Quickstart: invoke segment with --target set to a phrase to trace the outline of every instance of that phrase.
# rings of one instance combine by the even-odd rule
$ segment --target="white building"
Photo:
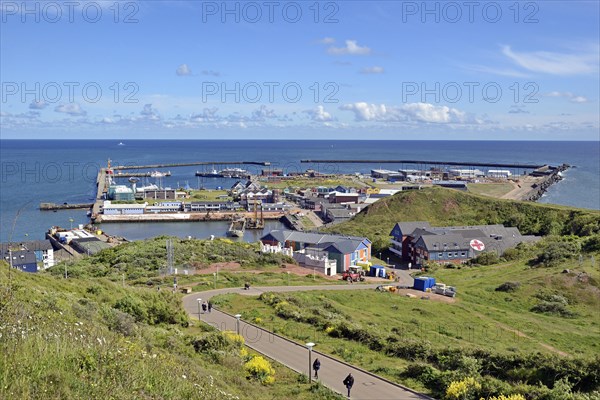
[[[512,174],[510,170],[488,170],[487,175],[488,177],[493,178],[497,178],[508,179]]]

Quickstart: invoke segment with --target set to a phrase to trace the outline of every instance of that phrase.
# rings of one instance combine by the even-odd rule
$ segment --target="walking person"
[[[208,303],[204,302],[202,304],[202,310],[204,314],[207,310],[207,304]]]
[[[212,309],[213,306],[211,301],[208,301],[208,312],[211,313]]]
[[[354,378],[350,372],[347,377],[344,379],[343,383],[347,389],[348,392],[347,397],[350,398],[351,389],[354,383]]]
[[[321,364],[319,359],[317,357],[313,363],[314,376],[317,380],[318,378],[318,372],[320,368]]]

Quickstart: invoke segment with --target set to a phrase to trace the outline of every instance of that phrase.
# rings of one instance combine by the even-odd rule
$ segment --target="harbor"
[[[263,230],[267,221],[277,221],[295,230],[310,231],[323,226],[347,221],[362,210],[380,199],[405,190],[417,190],[432,186],[439,186],[466,191],[477,190],[476,193],[509,199],[534,201],[540,198],[551,185],[562,179],[562,172],[570,167],[565,164],[555,167],[546,164],[442,161],[424,160],[367,160],[305,159],[300,162],[316,164],[318,169],[287,172],[280,168],[273,168],[270,161],[208,161],[121,166],[114,166],[111,160],[97,173],[95,203],[58,204],[54,203],[40,203],[40,210],[92,209],[87,213],[92,224],[130,224],[187,222],[207,223],[220,221],[228,224],[225,234],[231,237],[243,237],[246,230]],[[172,168],[205,165],[207,172],[196,171],[196,177],[238,180],[230,187],[213,189],[193,188],[185,181],[185,188],[178,184],[173,188],[163,185],[163,178],[171,176],[171,171],[161,171],[156,168]],[[319,173],[318,166],[329,163],[362,164],[395,164],[401,167],[397,170],[372,169],[370,174]],[[238,166],[254,165],[270,167],[254,174]],[[413,165],[412,169],[402,168],[403,164]],[[157,183],[149,183],[147,178],[154,178]],[[119,183],[118,179],[128,179],[126,183]]]

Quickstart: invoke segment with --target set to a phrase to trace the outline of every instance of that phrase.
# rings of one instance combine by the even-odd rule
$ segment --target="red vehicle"
[[[365,280],[365,273],[363,269],[360,267],[352,266],[342,274],[342,279],[347,281],[350,282],[356,282],[361,281],[361,282]]]

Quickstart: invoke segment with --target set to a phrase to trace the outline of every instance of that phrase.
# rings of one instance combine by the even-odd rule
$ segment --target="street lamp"
[[[315,343],[310,342],[305,344],[309,351],[309,364],[308,371],[309,383],[313,382],[312,381],[312,349],[315,345]]]
[[[287,282],[288,287],[290,284],[290,273],[291,272],[287,271],[287,279],[288,277]]]
[[[236,329],[238,336],[240,333],[240,319],[242,315],[241,314],[237,314],[234,316],[236,319]]]
[[[217,278],[216,273],[213,273],[214,281],[214,286],[216,290],[217,287]]]
[[[201,311],[202,299],[200,298],[197,299],[198,305],[198,318],[200,322],[201,319]]]
[[[70,226],[71,231],[73,228],[72,229],[72,224],[74,221],[74,219],[73,218],[69,218]]]

